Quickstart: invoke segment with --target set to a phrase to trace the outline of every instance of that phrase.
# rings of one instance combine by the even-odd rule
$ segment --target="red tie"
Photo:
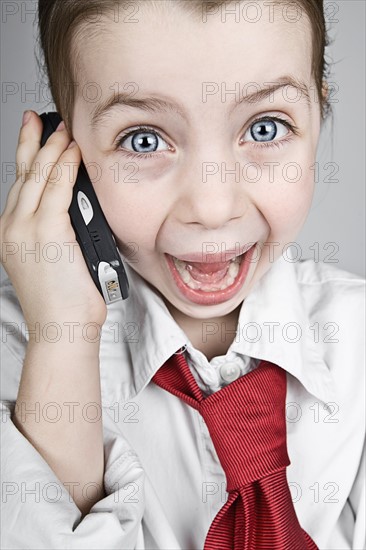
[[[287,452],[285,411],[286,381],[286,372],[270,362],[261,361],[257,368],[206,398],[197,384],[183,355],[177,352],[158,371],[151,380],[159,386],[182,399],[201,414],[206,424],[222,467],[226,475],[228,500],[214,518],[205,540],[204,550],[317,550],[317,546],[299,524],[292,501],[286,477],[286,468],[290,463]]]

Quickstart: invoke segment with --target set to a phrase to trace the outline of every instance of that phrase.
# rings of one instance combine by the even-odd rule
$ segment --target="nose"
[[[248,199],[240,173],[239,162],[234,160],[230,163],[226,160],[224,155],[217,155],[213,161],[198,160],[190,164],[189,169],[185,170],[178,185],[180,192],[176,213],[182,223],[198,224],[209,230],[217,229],[225,225],[231,220],[242,217],[248,207]]]

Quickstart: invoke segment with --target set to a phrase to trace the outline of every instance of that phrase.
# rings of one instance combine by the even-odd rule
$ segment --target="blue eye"
[[[265,121],[261,122],[257,122],[251,127],[250,132],[251,130],[251,135],[255,141],[271,141],[276,137],[277,131],[276,124],[272,121]]]
[[[139,128],[131,132],[119,139],[117,145],[139,154],[149,153],[153,153],[162,149],[158,149],[160,139],[165,145],[167,145],[165,141],[154,131],[149,129]],[[168,150],[170,148],[168,146],[162,150]]]
[[[152,133],[138,133],[131,136],[131,144],[134,151],[139,152],[151,152],[156,151],[158,142],[157,136]]]
[[[253,123],[246,133],[244,137],[244,141],[269,142],[273,141],[275,138],[279,138],[283,137],[287,135],[291,125],[285,121],[280,122],[280,121],[272,119],[263,119],[257,121]]]

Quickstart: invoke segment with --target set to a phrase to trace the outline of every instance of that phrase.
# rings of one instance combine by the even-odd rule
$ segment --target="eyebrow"
[[[262,101],[280,89],[287,87],[292,87],[301,92],[300,99],[304,97],[309,110],[311,107],[311,100],[308,86],[302,81],[292,76],[288,75],[264,84],[265,88],[258,89],[255,91],[242,97],[240,101],[236,103],[230,111],[231,113],[237,104],[248,103],[253,103]],[[292,98],[288,101],[291,103],[295,103],[298,99]],[[258,87],[257,83],[249,83],[253,86]]]
[[[92,113],[91,124],[91,128],[94,130],[106,119],[109,112],[117,107],[128,107],[143,110],[152,113],[162,113],[171,112],[178,115],[182,118],[187,120],[187,116],[181,103],[154,96],[138,98],[131,97],[131,93],[121,92],[112,94],[105,102],[98,105]],[[267,98],[280,89],[290,86],[298,90],[301,94],[300,98],[304,97],[310,110],[311,104],[309,89],[306,83],[292,76],[288,75],[264,84],[265,87],[259,88],[258,84],[253,82],[248,84],[247,87],[252,86],[258,89],[241,97],[239,101],[234,100],[231,108],[229,114],[240,104],[250,104],[262,101]],[[298,101],[291,98],[290,103],[294,103]],[[236,92],[227,92],[230,97]]]

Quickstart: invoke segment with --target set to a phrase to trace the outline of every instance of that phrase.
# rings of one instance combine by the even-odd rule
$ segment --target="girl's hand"
[[[83,324],[93,322],[102,325],[105,321],[107,313],[106,305],[90,275],[73,230],[68,212],[72,197],[72,193],[81,159],[81,151],[74,141],[70,149],[70,138],[66,130],[61,127],[51,135],[42,149],[40,144],[43,127],[42,119],[32,110],[30,120],[21,128],[16,155],[16,161],[18,169],[16,182],[11,187],[3,213],[0,220],[1,261],[14,287],[28,326],[33,326],[37,322],[42,326],[47,323],[77,322]]]

